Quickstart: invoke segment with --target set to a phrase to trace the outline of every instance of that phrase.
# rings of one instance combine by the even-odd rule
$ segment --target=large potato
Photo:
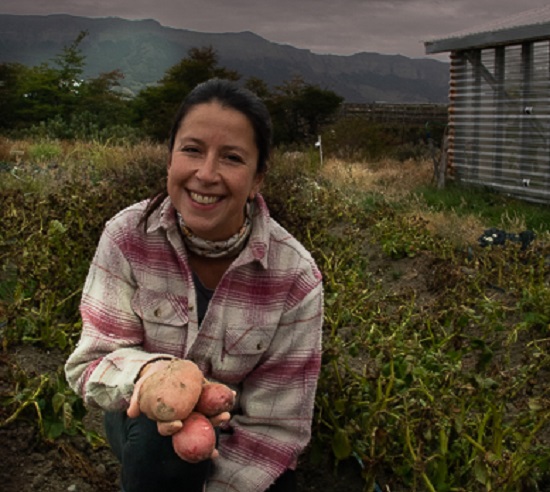
[[[172,437],[173,446],[176,453],[181,459],[191,463],[197,463],[210,458],[215,448],[216,438],[214,429],[208,418],[197,412],[192,412],[187,419],[183,420],[183,427],[176,433]]]
[[[164,421],[185,420],[190,414],[197,403],[201,393],[204,380],[202,372],[194,362],[188,360],[174,359],[165,368],[153,373],[144,380],[139,396],[141,411],[150,418],[157,421]]]

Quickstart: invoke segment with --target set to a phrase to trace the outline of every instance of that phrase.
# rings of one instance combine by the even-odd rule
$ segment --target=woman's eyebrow
[[[236,145],[227,145],[222,147],[222,149],[225,151],[233,151],[238,152],[243,154],[247,154],[247,153],[246,149],[240,146]]]
[[[182,136],[177,141],[179,145],[187,144],[191,143],[201,145],[206,145],[205,141],[198,137],[190,136]],[[240,153],[248,157],[249,152],[243,147],[238,145],[234,145],[228,144],[230,145],[225,145],[221,147],[221,150],[226,152],[231,151]]]
[[[190,136],[183,136],[178,139],[178,143],[180,144],[187,143],[191,143],[204,144],[204,141],[199,138]]]

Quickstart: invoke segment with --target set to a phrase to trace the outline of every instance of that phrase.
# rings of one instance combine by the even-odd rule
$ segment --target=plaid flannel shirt
[[[138,224],[147,202],[136,204],[122,211],[108,222],[102,235],[83,290],[81,313],[83,324],[81,339],[66,363],[66,376],[72,388],[83,397],[86,403],[103,409],[123,411],[127,408],[139,370],[151,360],[169,356],[193,360],[209,379],[227,384],[238,392],[237,404],[229,425],[232,432],[221,435],[219,446],[220,455],[214,462],[214,472],[207,485],[207,492],[236,491],[263,491],[286,469],[295,467],[299,456],[310,439],[314,399],[321,358],[321,331],[323,315],[323,295],[321,275],[311,256],[302,245],[270,217],[263,198],[257,195],[252,232],[246,247],[230,266],[215,291],[202,324],[198,325],[195,287],[173,208],[168,197],[149,219],[147,230]]]

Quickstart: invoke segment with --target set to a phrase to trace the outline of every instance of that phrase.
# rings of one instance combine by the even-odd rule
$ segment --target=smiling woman
[[[216,241],[228,239],[239,231],[245,221],[245,205],[248,200],[252,201],[259,190],[263,175],[257,172],[258,151],[256,147],[253,128],[247,117],[238,111],[224,107],[218,102],[198,105],[192,109],[181,124],[176,137],[168,172],[168,191],[173,205],[178,211],[187,227],[201,238]]]
[[[105,412],[105,427],[112,448],[122,465],[122,484],[125,492],[185,491],[292,491],[296,489],[294,468],[310,438],[314,399],[320,365],[323,294],[321,275],[309,252],[273,219],[260,192],[270,152],[271,126],[268,110],[257,97],[232,82],[214,79],[196,87],[182,104],[171,130],[167,188],[163,193],[125,209],[107,223],[88,274],[81,303],[83,329],[80,342],[66,364],[67,379],[88,405],[100,406]],[[218,445],[208,458],[196,464],[182,460],[174,450],[171,436],[186,426],[184,421],[158,418],[148,410],[159,403],[161,396],[152,379],[183,381],[187,374],[173,374],[181,364],[168,364],[167,359],[191,360],[200,370],[204,379],[225,384],[237,392],[233,409],[209,418],[217,428]]]

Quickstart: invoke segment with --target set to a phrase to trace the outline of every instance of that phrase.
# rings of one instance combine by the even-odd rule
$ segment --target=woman
[[[310,437],[313,404],[321,357],[322,278],[312,258],[298,241],[271,218],[260,191],[270,151],[271,127],[268,111],[258,97],[228,81],[214,79],[196,87],[182,104],[172,128],[166,192],[150,200],[128,207],[108,222],[103,233],[84,288],[81,306],[83,328],[80,342],[66,364],[67,380],[88,404],[105,409],[107,438],[122,464],[122,486],[125,491],[206,491],[291,491],[295,489],[294,468]],[[231,415],[223,414],[212,419],[220,427],[218,448],[210,460],[194,465],[175,456],[170,437],[182,423],[156,423],[141,414],[142,396],[138,390],[149,374],[163,368],[172,357],[195,361],[207,379],[225,383],[237,392],[237,402]]]

